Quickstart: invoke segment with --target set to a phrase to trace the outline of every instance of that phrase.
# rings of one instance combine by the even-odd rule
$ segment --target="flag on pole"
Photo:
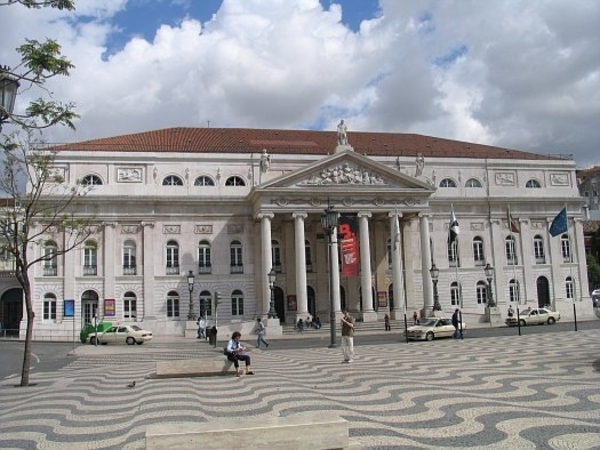
[[[457,219],[456,219],[454,210],[452,205],[451,216],[451,218],[449,226],[449,228],[448,243],[451,244],[456,241],[459,234],[460,233],[459,226]]]
[[[557,215],[553,220],[550,227],[549,231],[552,237],[555,237],[566,232],[568,228],[567,225],[567,210],[565,206]]]
[[[508,207],[507,212],[507,214],[508,226],[511,232],[515,233],[519,233],[521,232],[519,223],[513,218],[510,211],[510,207]]]
[[[392,235],[393,243],[393,250],[396,251],[400,243],[400,234],[399,219],[398,215],[394,215],[393,227],[393,231]]]

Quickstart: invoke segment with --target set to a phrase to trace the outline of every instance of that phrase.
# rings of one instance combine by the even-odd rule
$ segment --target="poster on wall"
[[[355,277],[359,275],[359,242],[357,234],[358,228],[356,218],[352,216],[341,216],[339,222],[339,234],[341,238],[339,243],[342,257],[342,276],[347,277]]]
[[[75,301],[73,300],[64,300],[64,306],[63,317],[74,317],[75,309]]]
[[[293,312],[297,311],[297,302],[296,295],[288,295],[287,300],[287,310],[289,311],[293,311]]]
[[[384,291],[379,291],[377,292],[378,308],[386,308],[387,306],[387,293]]]
[[[104,316],[107,317],[114,317],[116,313],[115,306],[115,299],[105,299],[104,302]]]

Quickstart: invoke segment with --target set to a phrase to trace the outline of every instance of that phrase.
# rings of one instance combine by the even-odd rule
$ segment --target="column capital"
[[[359,211],[357,214],[357,216],[362,218],[363,217],[369,218],[372,217],[372,213],[369,211]]]
[[[139,223],[142,227],[146,227],[147,226],[154,229],[155,223],[154,221],[143,221]]]
[[[395,212],[390,212],[388,213],[388,217],[393,218],[393,217],[397,217],[399,218],[403,217],[403,213],[402,212],[394,211]]]
[[[425,218],[429,219],[431,216],[431,212],[429,211],[422,211],[418,213],[418,217],[421,218]]]
[[[274,217],[274,213],[269,211],[270,212],[261,212],[256,215],[256,219],[262,220],[263,219],[273,219]]]
[[[297,211],[299,212],[294,212],[293,211],[292,216],[294,219],[299,218],[305,219],[308,217],[308,213],[305,211]]]

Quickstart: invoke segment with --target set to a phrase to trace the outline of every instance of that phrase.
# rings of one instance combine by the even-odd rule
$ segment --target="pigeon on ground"
[[[134,388],[136,386],[136,382],[135,380],[133,381],[126,386],[129,388]]]

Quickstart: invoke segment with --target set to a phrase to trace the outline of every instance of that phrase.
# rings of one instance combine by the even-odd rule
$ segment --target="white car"
[[[544,308],[534,308],[520,311],[519,314],[519,318],[517,318],[516,312],[512,317],[508,317],[505,322],[507,326],[515,326],[519,324],[522,326],[540,324],[553,324],[560,320],[560,313]]]
[[[88,336],[91,345],[112,343],[132,345],[136,344],[140,345],[152,339],[153,335],[151,331],[142,329],[136,325],[116,325],[118,326],[113,326],[105,331],[97,334],[93,333]]]
[[[409,327],[405,333],[408,339],[413,340],[424,340],[431,341],[437,338],[448,337],[452,337],[456,331],[450,318],[431,318],[423,320],[423,322],[417,325]],[[467,328],[466,324],[463,321],[462,325],[463,335]]]

